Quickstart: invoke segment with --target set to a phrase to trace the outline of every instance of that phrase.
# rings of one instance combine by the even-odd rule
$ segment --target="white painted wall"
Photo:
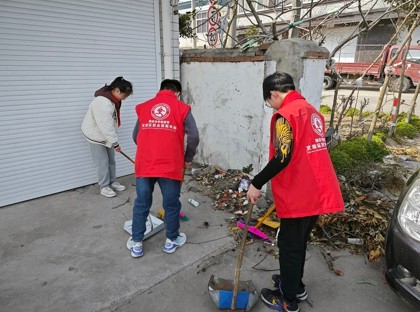
[[[195,161],[206,164],[217,165],[226,169],[241,169],[251,163],[254,169],[252,173],[258,173],[268,162],[269,130],[270,122],[273,110],[265,106],[262,94],[262,83],[265,77],[273,73],[277,70],[290,73],[294,78],[295,85],[307,100],[319,110],[321,102],[321,97],[325,59],[309,58],[319,52],[327,56],[329,52],[311,42],[300,39],[292,39],[275,43],[265,52],[266,61],[252,62],[188,62],[188,54],[185,62],[181,64],[181,80],[183,87],[183,100],[192,106],[192,112],[200,132],[200,143]],[[211,51],[205,55],[201,54],[202,57],[212,57]]]
[[[322,93],[322,84],[324,77],[325,59],[324,61],[316,59],[303,59],[303,75],[299,82],[301,94],[306,98],[309,103],[310,103],[318,110],[320,109]]]
[[[269,122],[273,111],[269,108],[265,107],[262,94],[262,82],[265,76],[264,69],[264,62],[251,62],[225,63],[193,63],[181,65],[181,80],[183,87],[183,100],[192,106],[192,112],[200,132],[200,143],[195,161],[208,164],[218,165],[223,168],[240,169],[252,163],[255,172],[261,170],[261,164],[266,164],[268,157]]]

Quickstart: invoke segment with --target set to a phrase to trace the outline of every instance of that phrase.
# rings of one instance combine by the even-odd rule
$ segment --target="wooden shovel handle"
[[[265,220],[275,209],[275,205],[274,202],[266,213],[254,227],[254,228],[258,228]]]
[[[231,305],[231,309],[233,312],[236,308],[236,301],[238,290],[240,275],[243,258],[248,233],[249,223],[252,215],[253,205],[252,203],[249,203],[247,217],[246,216],[245,226],[243,230],[241,244],[240,246],[239,255],[235,272],[234,286]]]

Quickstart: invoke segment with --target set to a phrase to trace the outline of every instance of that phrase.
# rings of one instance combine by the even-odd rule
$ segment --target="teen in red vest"
[[[179,217],[181,206],[179,199],[184,170],[190,167],[192,160],[195,155],[199,140],[198,130],[194,118],[191,113],[190,106],[178,99],[182,90],[180,82],[176,80],[167,79],[161,82],[161,87],[155,98],[149,100],[136,106],[136,111],[138,118],[138,123],[135,128],[133,136],[137,145],[135,164],[136,186],[137,197],[133,207],[132,235],[126,244],[133,257],[141,257],[143,253],[143,247],[142,243],[146,229],[146,223],[152,203],[153,192],[156,181],[161,189],[163,200],[163,207],[165,212],[164,219],[166,227],[166,240],[163,251],[167,253],[172,253],[186,242],[186,235],[179,232],[180,224]],[[184,138],[187,134],[187,146],[184,148]]]
[[[298,302],[307,299],[307,293],[302,279],[303,275],[307,244],[311,231],[320,214],[339,212],[344,209],[344,205],[338,181],[328,153],[325,137],[323,116],[296,91],[292,77],[288,73],[277,72],[263,79],[263,92],[264,100],[273,108],[277,110],[272,117],[270,129],[271,134],[269,155],[270,161],[252,181],[247,194],[249,200],[254,204],[261,195],[260,188],[270,180],[277,214],[281,219],[281,225],[278,237],[280,275],[273,275],[272,279],[276,287],[275,291],[265,288],[261,290],[261,298],[270,308],[292,312],[299,312]]]

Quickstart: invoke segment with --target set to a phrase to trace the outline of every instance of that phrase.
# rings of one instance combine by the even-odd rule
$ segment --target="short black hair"
[[[177,80],[173,79],[166,79],[162,81],[160,86],[160,90],[170,90],[174,92],[178,92],[181,93],[182,91],[182,87],[181,83]]]
[[[278,91],[284,93],[285,93],[291,90],[295,90],[295,86],[293,80],[293,78],[288,73],[282,72],[276,72],[266,77],[263,82],[263,93],[264,101],[265,101],[271,97],[271,91]]]

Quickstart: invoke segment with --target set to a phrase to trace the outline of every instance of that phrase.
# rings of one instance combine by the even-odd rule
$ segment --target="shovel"
[[[258,300],[258,294],[252,282],[253,281],[240,281],[240,274],[244,253],[248,231],[249,222],[252,214],[253,204],[249,203],[248,212],[244,229],[243,228],[242,238],[239,251],[239,255],[237,262],[234,281],[218,278],[212,275],[208,285],[210,294],[214,302],[218,307],[220,311],[249,311]]]
[[[249,232],[264,240],[269,240],[269,236],[262,232],[263,231],[258,230],[258,228],[264,221],[275,209],[275,205],[273,203],[266,213],[254,227],[252,226],[248,228]],[[240,221],[238,221],[237,224],[238,227],[243,228],[246,226]]]

